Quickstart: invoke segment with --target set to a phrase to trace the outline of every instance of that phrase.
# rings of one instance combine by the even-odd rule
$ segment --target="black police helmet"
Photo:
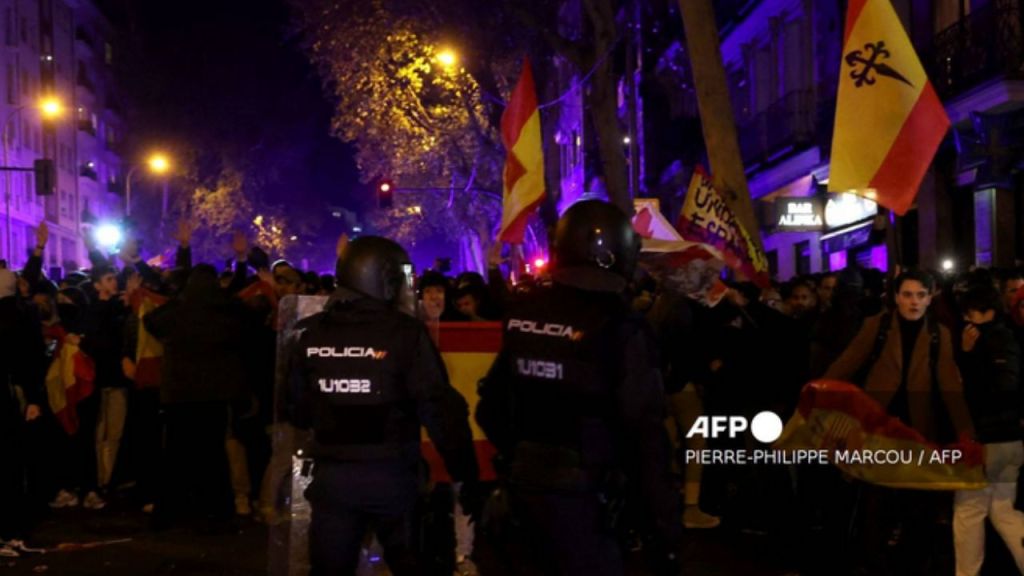
[[[411,270],[411,261],[405,250],[398,244],[388,239],[374,236],[364,236],[349,242],[336,263],[336,279],[338,286],[344,287],[378,300],[395,303],[401,294],[403,285],[408,282],[408,274]]]
[[[629,217],[614,205],[600,200],[587,200],[572,205],[557,222],[554,237],[554,265],[559,269],[571,267],[589,267],[607,270],[627,279],[631,279],[641,246],[641,240],[634,231]]]

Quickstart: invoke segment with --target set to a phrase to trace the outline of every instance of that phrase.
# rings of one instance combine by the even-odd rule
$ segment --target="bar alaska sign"
[[[824,227],[824,211],[820,200],[816,198],[780,198],[775,201],[776,207],[776,215],[775,226],[778,231],[821,231]]]

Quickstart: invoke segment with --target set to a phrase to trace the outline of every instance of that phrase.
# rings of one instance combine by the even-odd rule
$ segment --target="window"
[[[20,21],[20,32],[21,40],[24,44],[28,42],[28,32],[27,19],[23,16]]]
[[[754,113],[760,113],[770,106],[776,99],[774,80],[774,74],[775,62],[770,44],[757,48],[754,54],[754,87],[753,85]]]
[[[749,119],[751,115],[750,102],[750,86],[748,81],[746,68],[742,68],[728,72],[729,80],[729,86],[736,119],[741,123]]]
[[[30,81],[28,73],[26,70],[21,70],[21,92],[23,96],[28,96],[30,93]]]
[[[774,249],[766,252],[766,256],[768,261],[769,269],[769,274],[772,279],[777,278],[778,274],[778,249]]]
[[[109,42],[105,42],[104,45],[105,50],[104,53],[104,60],[107,65],[113,65],[113,47]]]
[[[810,81],[807,75],[810,69],[807,63],[809,59],[804,52],[805,38],[803,32],[803,19],[795,19],[786,23],[784,29],[783,43],[782,80],[783,86],[780,92],[787,93],[799,90],[807,90],[810,86]]]
[[[30,201],[33,197],[34,192],[33,181],[33,174],[29,172],[24,173],[24,178],[25,198]]]
[[[15,74],[13,66],[8,63],[6,69],[7,91],[7,102],[12,105],[16,103],[15,78]]]
[[[7,46],[15,46],[15,36],[14,27],[15,27],[12,8],[9,7],[5,9],[5,42]]]

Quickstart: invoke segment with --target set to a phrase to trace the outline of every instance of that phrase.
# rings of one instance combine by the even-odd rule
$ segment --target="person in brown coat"
[[[929,441],[941,443],[973,437],[974,432],[954,354],[950,332],[928,313],[935,287],[933,278],[925,273],[911,270],[900,274],[893,284],[895,309],[867,318],[856,337],[826,372],[825,377],[858,383],[892,415],[919,432]],[[933,542],[945,541],[939,517],[952,507],[947,494],[910,490],[894,490],[862,484],[863,502],[862,552],[859,559],[868,573],[933,574],[952,571],[940,565],[945,558],[935,549]]]
[[[928,309],[934,289],[934,280],[924,272],[909,271],[900,275],[894,283],[896,312],[884,312],[867,318],[854,340],[826,372],[825,378],[858,383],[887,410],[930,440],[948,442],[964,436],[973,437],[971,418],[964,398],[961,380],[955,362],[951,336],[948,329],[936,323],[929,326]],[[932,389],[937,390],[957,438],[942,437],[942,423],[932,401]],[[886,333],[880,335],[879,328],[883,320],[889,323]],[[859,383],[857,375],[866,375]],[[938,358],[931,358],[934,349]]]

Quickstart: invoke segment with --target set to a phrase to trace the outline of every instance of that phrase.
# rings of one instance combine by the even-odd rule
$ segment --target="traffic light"
[[[392,208],[393,204],[394,185],[392,181],[387,179],[378,181],[376,190],[378,209],[388,209]]]
[[[35,192],[37,196],[49,196],[55,193],[57,183],[55,165],[53,159],[35,159],[33,166],[33,170],[35,178]]]

